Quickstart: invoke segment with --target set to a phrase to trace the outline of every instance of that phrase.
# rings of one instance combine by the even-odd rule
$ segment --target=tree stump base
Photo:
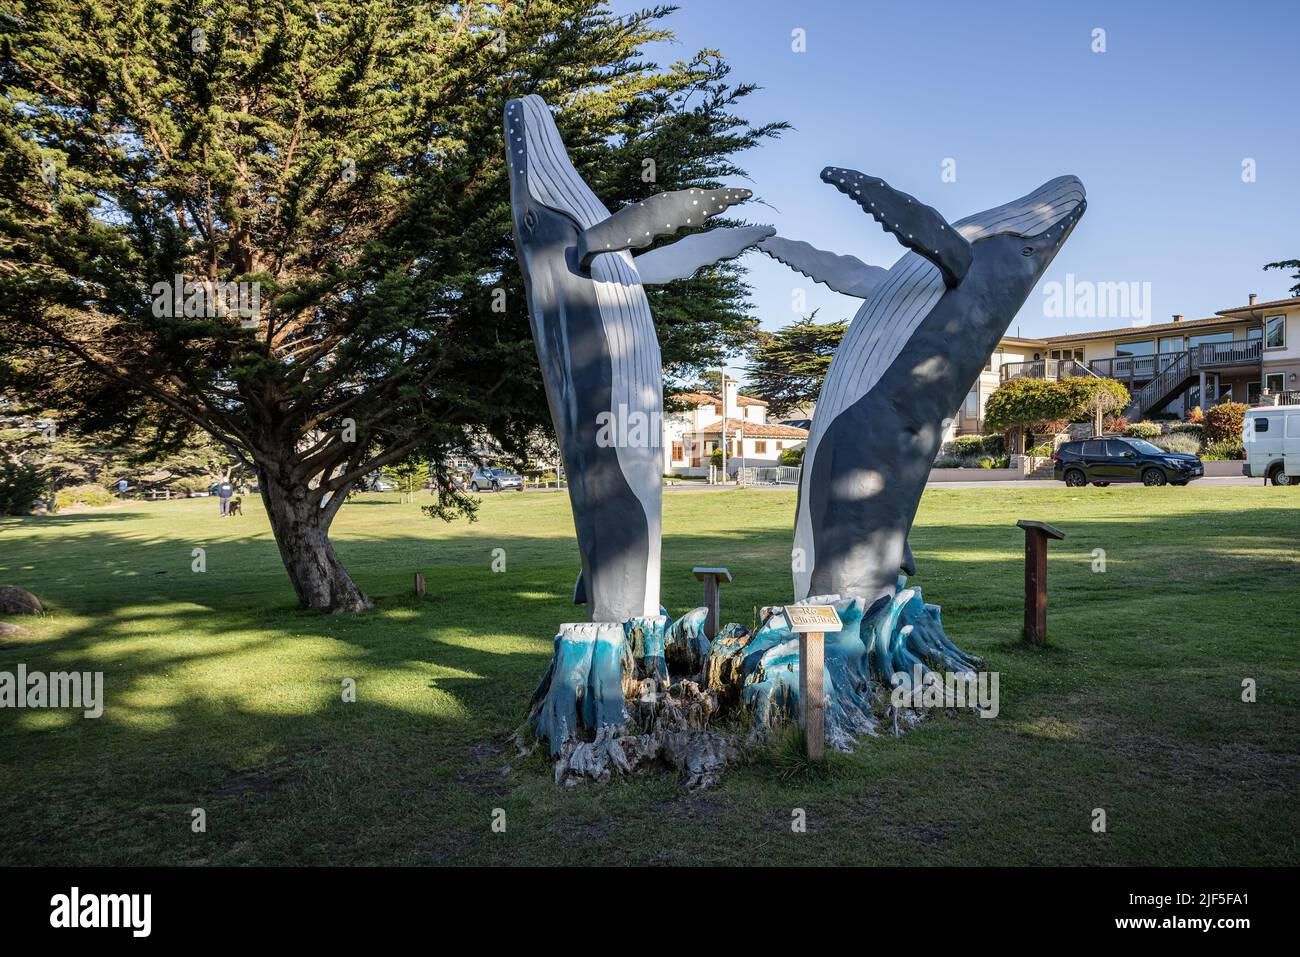
[[[547,741],[557,784],[607,780],[614,774],[677,772],[689,789],[713,786],[746,745],[765,742],[774,730],[799,722],[799,635],[791,631],[783,606],[764,607],[761,627],[752,634],[740,624],[728,624],[710,639],[705,632],[708,608],[697,608],[671,623],[665,615],[621,622],[564,624],[556,636],[552,663],[533,694],[527,719],[535,739]],[[906,587],[901,575],[895,593],[865,610],[861,599],[817,595],[804,603],[833,605],[844,627],[824,638],[825,745],[833,750],[850,751],[864,738],[878,735],[884,722],[896,735],[922,718],[921,709],[894,706],[890,694],[896,686],[910,691],[926,673],[971,674],[981,662],[958,649],[944,634],[938,607],[924,602],[919,589]]]

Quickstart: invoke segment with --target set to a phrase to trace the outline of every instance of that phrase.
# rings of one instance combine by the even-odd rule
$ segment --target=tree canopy
[[[519,5],[320,0],[271,6],[239,0],[198,7],[172,0],[103,5],[47,0],[15,4],[0,16],[0,383],[65,416],[70,427],[115,435],[146,433],[161,447],[180,447],[195,430],[206,432],[256,469],[272,526],[298,596],[309,607],[356,610],[369,604],[331,552],[327,529],[353,484],[370,472],[418,453],[440,470],[448,456],[470,454],[483,434],[516,455],[548,421],[511,237],[500,117],[509,97],[536,92],[559,108],[558,124],[580,172],[610,209],[668,188],[716,185],[743,174],[733,157],[784,127],[751,125],[734,111],[753,86],[729,82],[729,68],[715,50],[663,67],[645,57],[644,46],[671,36],[661,23],[671,7],[617,16],[598,0],[549,0]],[[725,264],[651,292],[667,371],[680,377],[719,361],[752,328],[739,267]],[[448,482],[438,482],[448,514],[469,508]]]
[[[746,393],[767,401],[769,413],[779,417],[800,406],[815,402],[819,395],[832,358],[848,328],[847,320],[825,323],[816,323],[816,312],[775,332],[758,331],[748,351],[749,361],[745,369],[747,381]]]

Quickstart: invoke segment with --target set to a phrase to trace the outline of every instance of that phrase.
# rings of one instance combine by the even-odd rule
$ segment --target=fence
[[[783,467],[746,467],[738,470],[740,484],[746,486],[771,485],[799,485],[801,467]]]

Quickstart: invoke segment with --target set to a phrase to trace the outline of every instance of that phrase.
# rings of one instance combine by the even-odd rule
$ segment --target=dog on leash
[[[228,516],[242,515],[242,497],[236,496],[231,499],[228,509]]]

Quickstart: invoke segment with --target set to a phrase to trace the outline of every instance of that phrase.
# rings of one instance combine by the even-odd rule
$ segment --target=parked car
[[[1277,486],[1300,485],[1300,405],[1251,408],[1246,412],[1243,423],[1243,445],[1246,455],[1242,473],[1248,477],[1262,478]]]
[[[1053,456],[1053,477],[1072,487],[1080,487],[1090,483],[1102,487],[1119,482],[1141,482],[1147,486],[1183,485],[1204,475],[1203,463],[1197,455],[1169,452],[1142,439],[1123,437],[1102,438],[1067,442],[1061,445]]]
[[[494,492],[511,489],[523,492],[524,482],[523,477],[504,468],[494,467],[475,469],[470,480],[470,488],[475,491],[485,491],[490,490]]]

